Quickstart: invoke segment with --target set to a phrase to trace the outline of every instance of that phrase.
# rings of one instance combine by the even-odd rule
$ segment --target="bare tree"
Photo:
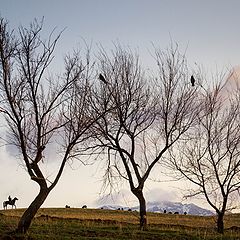
[[[70,55],[65,58],[65,73],[58,77],[48,76],[49,66],[53,60],[55,47],[60,36],[53,38],[52,32],[47,40],[43,40],[40,35],[42,30],[42,24],[35,21],[27,28],[20,27],[15,35],[14,31],[9,30],[8,22],[1,18],[0,21],[0,63],[1,76],[0,83],[1,111],[4,115],[7,123],[9,136],[8,141],[16,147],[21,155],[28,174],[33,181],[37,183],[40,189],[39,193],[24,213],[18,224],[17,232],[26,233],[34,216],[47,197],[51,190],[55,187],[59,180],[63,171],[66,162],[70,159],[80,157],[75,153],[78,145],[86,139],[88,129],[95,121],[90,113],[90,107],[88,103],[91,102],[91,86],[90,82],[92,71],[88,54],[83,58],[87,61],[82,60],[79,53],[74,53],[71,57]],[[46,156],[53,143],[57,145],[56,159],[52,159],[52,161],[59,161],[59,168],[55,176],[49,178],[42,169],[43,165],[47,161]]]
[[[121,179],[128,181],[131,191],[138,199],[140,206],[140,228],[145,230],[147,226],[146,209],[146,202],[143,193],[144,185],[155,165],[163,158],[164,154],[190,127],[194,119],[196,106],[194,100],[195,88],[191,87],[190,78],[188,75],[184,56],[180,55],[177,49],[171,49],[165,52],[156,49],[156,59],[158,66],[158,75],[156,79],[152,80],[145,75],[140,64],[138,55],[117,45],[111,56],[101,47],[99,57],[99,70],[105,81],[101,81],[94,105],[97,112],[113,109],[109,111],[97,121],[94,131],[95,136],[95,149],[102,149],[107,156],[105,165],[106,169],[105,176],[105,183],[112,186]]]
[[[208,203],[217,213],[217,229],[219,233],[224,233],[224,215],[227,209],[230,209],[229,199],[240,187],[239,175],[240,171],[240,118],[240,103],[239,99],[240,95],[239,89],[236,90],[232,89],[232,93],[227,96],[221,83],[214,83],[212,88],[205,89],[199,96],[201,100],[202,104],[201,110],[198,115],[196,124],[190,135],[188,140],[179,142],[178,148],[172,149],[172,165],[178,172],[182,176],[194,184],[196,188],[191,190],[188,196],[203,195]]]

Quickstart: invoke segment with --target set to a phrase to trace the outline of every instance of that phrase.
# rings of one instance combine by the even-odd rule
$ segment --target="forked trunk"
[[[28,230],[33,219],[35,215],[41,206],[43,204],[49,193],[49,190],[46,188],[42,189],[41,189],[39,193],[32,203],[31,204],[26,210],[22,216],[18,224],[18,226],[16,232],[19,233],[25,234]]]
[[[140,207],[139,206],[140,214],[140,230],[144,230],[143,231],[147,230],[147,223],[146,206],[146,202],[142,191],[140,190],[136,190],[138,191],[133,191],[134,195],[138,198]]]
[[[223,222],[224,217],[224,213],[223,212],[219,212],[217,218],[217,229],[218,233],[219,233],[223,234],[224,232],[224,220]]]

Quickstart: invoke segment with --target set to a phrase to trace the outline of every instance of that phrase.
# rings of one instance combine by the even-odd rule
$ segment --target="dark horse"
[[[15,198],[9,201],[5,201],[3,202],[3,206],[4,210],[7,209],[7,205],[11,205],[12,207],[12,209],[14,205],[16,209],[16,207],[15,202],[17,202],[15,201],[19,199],[15,197]]]

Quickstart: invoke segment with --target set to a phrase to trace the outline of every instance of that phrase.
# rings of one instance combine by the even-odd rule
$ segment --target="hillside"
[[[52,208],[50,209],[40,209],[37,214],[30,228],[28,238],[33,240],[38,239],[93,239],[103,240],[110,239],[133,239],[137,240],[141,239],[168,240],[194,240],[198,239],[213,240],[235,240],[240,238],[240,214],[227,215],[225,219],[225,225],[226,229],[224,237],[216,232],[215,225],[215,216],[202,216],[180,215],[156,213],[148,213],[148,231],[144,232],[138,230],[138,213],[134,212],[113,210],[93,209],[82,209],[74,208],[64,209]],[[0,239],[17,239],[11,238],[6,233],[13,231],[17,225],[19,218],[23,213],[25,209],[18,209],[14,210],[0,210]]]

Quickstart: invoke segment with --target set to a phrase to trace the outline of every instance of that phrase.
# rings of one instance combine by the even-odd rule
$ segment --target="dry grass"
[[[149,232],[145,233],[138,232],[138,225],[139,221],[138,216],[138,212],[119,211],[96,209],[85,209],[71,208],[69,209],[49,208],[39,210],[31,227],[30,231],[34,239],[76,239],[87,239],[91,237],[96,237],[96,239],[139,239],[139,235],[143,239],[200,239],[222,239],[236,239],[240,240],[240,214],[226,215],[225,220],[225,227],[228,229],[224,237],[216,233],[215,228],[215,216],[209,217],[185,215],[164,214],[156,213],[148,213]],[[15,210],[0,210],[0,217],[1,220],[0,225],[6,225],[9,230],[14,229],[20,216],[22,215],[25,209],[17,209]],[[84,236],[87,238],[80,238],[76,236]]]
[[[120,211],[97,209],[92,209],[70,208],[42,208],[37,212],[36,218],[46,216],[58,218],[78,219],[83,220],[96,220],[100,219],[104,221],[114,221],[135,224],[139,224],[139,213],[137,212]],[[161,224],[170,225],[181,225],[189,227],[194,227],[198,226],[205,227],[214,227],[215,223],[215,217],[213,216],[209,217],[185,215],[164,214],[158,213],[148,213],[148,223],[151,225],[163,225]],[[0,212],[7,216],[15,216],[20,217],[23,213],[25,209],[13,209],[15,210],[0,211]],[[226,223],[228,227],[234,225],[239,224],[240,216],[236,214],[235,217],[226,217],[227,220]]]
[[[42,217],[47,215],[51,217],[72,219],[89,220],[96,220],[100,219],[104,221],[114,221],[133,224],[139,224],[139,212],[118,211],[98,209],[92,209],[70,208],[69,209],[63,208],[42,208],[37,212],[36,218],[42,216]],[[151,225],[181,225],[189,227],[200,227],[207,228],[215,226],[216,218],[215,216],[203,216],[181,215],[168,214],[154,213],[148,213],[148,223]],[[227,229],[232,226],[236,226],[240,227],[240,214],[236,214],[232,215],[225,215],[225,225]],[[15,216],[20,217],[23,213],[25,209],[16,209],[12,210],[8,210],[6,211],[0,210],[0,212],[7,216]]]

